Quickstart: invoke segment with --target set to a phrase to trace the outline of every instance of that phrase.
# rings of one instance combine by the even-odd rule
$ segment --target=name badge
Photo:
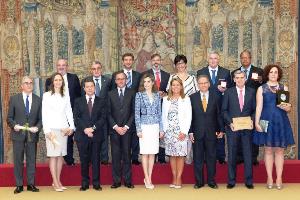
[[[227,84],[227,82],[225,81],[221,81],[221,85],[220,83],[221,87],[226,88]]]
[[[255,80],[259,79],[258,78],[258,73],[252,73],[252,74],[251,78]]]

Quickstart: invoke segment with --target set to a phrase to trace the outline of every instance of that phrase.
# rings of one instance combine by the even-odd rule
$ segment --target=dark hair
[[[198,82],[200,78],[206,78],[208,81],[209,83],[210,80],[208,76],[209,75],[201,74],[199,75],[197,75],[197,82]]]
[[[131,53],[124,53],[122,56],[122,60],[123,62],[125,57],[130,57],[128,56],[132,57],[132,60],[134,60],[134,55]]]
[[[268,64],[270,65],[266,65],[264,69],[264,77],[263,77],[265,81],[268,81],[269,80],[268,76],[272,68],[275,68],[273,67],[277,68],[278,72],[278,77],[277,81],[280,81],[283,75],[283,71],[279,65],[273,64]]]
[[[172,87],[173,82],[175,81],[180,82],[178,83],[182,86],[181,87],[180,95],[182,99],[185,98],[184,89],[183,83],[181,79],[178,77],[174,77],[170,82],[168,93],[168,98],[166,99],[170,100],[173,96]]]
[[[50,89],[52,96],[55,92],[54,85],[54,80],[57,75],[59,75],[62,79],[62,85],[59,92],[61,95],[62,96],[64,96],[64,90],[65,84],[64,79],[62,75],[60,73],[56,72],[57,73],[52,74],[51,78],[50,78],[51,80]]]
[[[249,55],[250,59],[251,57],[251,52],[248,50],[243,50],[240,54],[240,59],[241,57],[244,53]]]
[[[143,74],[140,80],[139,89],[138,91],[140,92],[144,92],[145,90],[144,83],[144,79],[149,78],[150,78],[153,83],[154,83],[152,87],[152,91],[153,93],[158,91],[158,89],[155,83],[155,79],[153,75],[149,73],[144,73],[146,74]]]
[[[178,56],[177,54],[174,60],[174,63],[175,65],[182,60],[186,65],[187,63],[187,59],[185,55],[179,54]]]
[[[161,58],[160,54],[156,53],[152,55],[151,56],[151,60],[156,57],[159,57],[161,60]]]
[[[87,77],[89,78],[84,79],[83,85],[85,88],[85,83],[92,82],[94,86],[95,86],[95,85],[94,81],[92,77]]]
[[[115,77],[120,74],[123,74],[127,80],[127,75],[125,74],[123,70],[120,70],[114,73],[114,77]]]

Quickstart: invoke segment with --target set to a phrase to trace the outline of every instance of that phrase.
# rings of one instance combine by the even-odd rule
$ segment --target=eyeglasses
[[[24,82],[21,84],[28,85],[33,85],[33,82]]]
[[[118,78],[115,80],[125,80],[127,78]]]
[[[204,85],[210,83],[208,82],[200,82],[199,85]]]
[[[91,68],[92,71],[99,71],[103,69],[99,67],[97,68]]]

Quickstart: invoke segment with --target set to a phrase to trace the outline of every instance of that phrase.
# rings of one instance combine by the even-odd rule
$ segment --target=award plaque
[[[226,88],[227,84],[226,80],[224,79],[219,79],[218,81],[218,85],[219,85],[224,88]]]
[[[289,99],[290,95],[289,91],[279,90],[277,90],[276,95],[276,101],[277,105],[284,103],[289,103]]]
[[[234,131],[245,130],[252,130],[253,128],[253,123],[250,116],[246,116],[248,117],[239,117],[231,119],[233,120]]]
[[[267,133],[268,129],[269,121],[265,120],[259,120],[259,124],[262,129],[263,132]]]

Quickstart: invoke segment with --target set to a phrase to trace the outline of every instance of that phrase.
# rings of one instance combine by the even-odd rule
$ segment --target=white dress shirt
[[[86,95],[84,96],[86,96],[87,104],[88,104],[90,98],[92,98],[91,100],[92,102],[92,106],[94,104],[95,96],[95,95],[90,96]]]
[[[67,73],[63,75],[64,83],[65,85],[64,90],[64,94],[69,96],[69,89],[68,84]]]
[[[207,104],[208,103],[209,97],[209,91],[208,91],[205,93],[204,93],[200,91],[201,96],[201,100],[203,100],[203,95],[205,95],[206,99]]]
[[[128,72],[130,73],[131,81],[131,85],[132,83],[132,72],[133,70],[132,69],[128,70],[124,68],[123,70],[127,77],[128,77]],[[127,82],[126,81],[126,83],[127,83]]]
[[[238,98],[240,95],[240,90],[242,90],[243,100],[244,103],[245,101],[244,102],[245,90],[245,86],[242,88],[240,88],[236,86],[236,91],[237,89]]]
[[[96,79],[98,79],[98,83],[101,90],[101,76],[97,77],[94,77],[93,75],[94,84],[95,82],[95,88],[97,83]],[[95,90],[95,92],[96,92],[96,91]]]
[[[211,71],[214,70],[215,70],[215,77],[217,77],[218,67],[218,66],[215,68],[211,68],[213,67],[208,66],[209,71],[211,79],[212,79],[213,72]],[[216,79],[216,81],[217,81],[217,80]]]

